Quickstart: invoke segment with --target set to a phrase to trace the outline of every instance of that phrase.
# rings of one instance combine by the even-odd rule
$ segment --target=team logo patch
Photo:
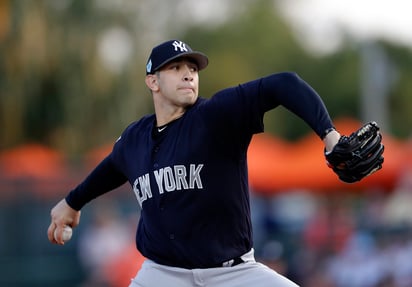
[[[149,74],[151,72],[152,64],[152,63],[151,59],[150,59],[146,66],[146,70]]]

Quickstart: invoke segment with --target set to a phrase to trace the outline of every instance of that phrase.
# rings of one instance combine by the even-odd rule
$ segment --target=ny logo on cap
[[[175,51],[179,51],[177,50],[180,49],[180,52],[186,52],[189,50],[186,47],[185,43],[184,43],[181,41],[175,41],[171,44],[174,46],[175,50]]]

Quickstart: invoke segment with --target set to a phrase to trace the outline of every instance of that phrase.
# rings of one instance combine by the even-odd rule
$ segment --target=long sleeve
[[[84,205],[93,199],[122,185],[128,180],[122,173],[117,170],[111,159],[109,155],[89,174],[87,178],[74,189],[66,196],[66,201],[72,208],[76,210],[80,210]]]
[[[261,90],[265,96],[264,98],[263,108],[267,111],[279,105],[283,106],[304,120],[318,135],[320,137],[324,136],[324,132],[333,126],[333,124],[326,108],[322,100],[315,90],[310,86],[295,73],[280,73],[264,78],[261,83]]]

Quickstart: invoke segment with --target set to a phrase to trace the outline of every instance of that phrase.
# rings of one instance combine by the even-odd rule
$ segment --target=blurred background
[[[110,150],[113,143],[127,125],[153,110],[151,97],[144,84],[145,63],[152,47],[168,39],[177,38],[206,53],[210,60],[209,68],[201,72],[200,96],[209,97],[217,90],[276,72],[295,71],[321,95],[340,133],[348,134],[365,122],[375,119],[382,128],[385,147],[384,169],[359,183],[342,185],[324,163],[322,144],[305,123],[281,107],[268,113],[265,118],[265,133],[254,138],[248,151],[256,257],[303,286],[332,287],[412,287],[412,146],[411,137],[412,115],[412,21],[408,13],[412,7],[408,0],[377,1],[277,0],[139,0],[36,0],[0,0],[0,286],[126,286],[143,260],[134,247],[134,234],[139,215],[138,204],[129,186],[124,186],[95,200],[82,211],[82,223],[75,231],[72,239],[62,247],[49,244],[46,234],[50,219],[50,209],[86,176]]]

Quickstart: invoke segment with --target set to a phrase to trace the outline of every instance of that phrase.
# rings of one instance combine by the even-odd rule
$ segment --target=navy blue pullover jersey
[[[161,264],[192,269],[213,267],[247,252],[252,248],[252,229],[250,215],[247,165],[247,149],[254,133],[263,132],[263,117],[265,112],[281,105],[285,107],[303,119],[319,136],[333,125],[322,101],[315,91],[294,73],[279,73],[220,91],[209,99],[199,98],[194,105],[187,109],[182,117],[168,124],[164,131],[157,134],[153,132],[156,124],[155,115],[148,115],[130,125],[116,142],[110,155],[78,186],[66,198],[68,204],[78,211],[92,199],[129,181],[141,207],[141,214],[136,235],[137,248],[146,257]]]

